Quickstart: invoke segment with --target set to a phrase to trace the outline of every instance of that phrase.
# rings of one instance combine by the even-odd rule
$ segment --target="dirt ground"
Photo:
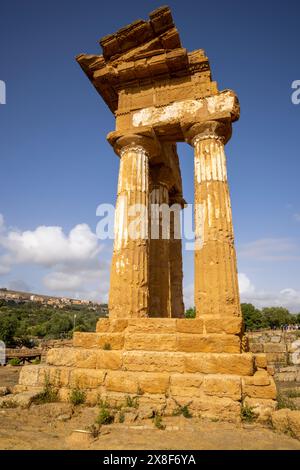
[[[255,424],[244,424],[238,425],[231,423],[215,422],[194,418],[175,417],[163,418],[163,424],[167,426],[164,431],[154,427],[152,420],[144,420],[141,424],[131,423],[115,424],[101,427],[99,437],[93,438],[87,431],[95,422],[99,409],[95,407],[80,406],[76,407],[66,403],[50,403],[41,405],[31,405],[29,409],[12,408],[8,409],[0,409],[0,449],[80,449],[158,449],[169,450],[173,449],[182,450],[253,449],[300,450],[300,442],[286,435],[276,433],[270,428]],[[18,381],[19,368],[7,367],[0,367],[0,386],[13,386]]]

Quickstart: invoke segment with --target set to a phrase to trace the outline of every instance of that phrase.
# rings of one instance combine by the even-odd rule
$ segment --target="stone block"
[[[152,333],[161,334],[165,333],[167,334],[176,333],[176,319],[164,318],[165,319],[157,318],[140,318],[138,319],[129,319],[127,328],[126,333],[137,333],[148,334]]]
[[[123,369],[131,371],[159,372],[184,372],[184,354],[173,352],[175,353],[167,352],[127,351],[123,355]]]
[[[209,374],[225,374],[246,376],[253,374],[254,360],[252,353],[234,354],[225,353],[221,354],[207,353],[208,354],[197,353],[193,354],[186,354],[184,358],[185,372],[193,373],[195,372]]]
[[[122,392],[132,394],[137,394],[138,390],[138,374],[128,372],[118,371],[111,371],[107,373],[105,381],[105,386],[108,391],[118,392]]]
[[[204,320],[202,319],[177,319],[176,322],[176,328],[177,332],[182,333],[186,333],[203,334]]]
[[[195,397],[201,397],[203,394],[201,388],[203,381],[203,374],[199,374],[195,373],[196,374],[172,374],[170,380],[170,392],[171,396],[175,396],[188,397],[190,398]]]
[[[240,341],[239,337],[233,335],[219,334],[202,335],[196,334],[182,334],[178,334],[177,341],[177,350],[185,352],[195,352],[220,353],[224,352],[229,353],[240,353]]]
[[[204,333],[222,333],[238,335],[241,333],[242,327],[242,318],[233,316],[219,316],[221,317],[210,315],[205,315],[203,319],[204,325]]]
[[[136,333],[125,334],[125,339],[124,350],[134,350],[157,351],[176,351],[177,345],[176,333],[170,334],[158,334],[152,333],[150,334]]]
[[[241,400],[241,378],[237,376],[213,375],[208,375],[204,377],[202,388],[204,393],[209,396],[226,397],[230,398],[234,400]]]
[[[272,364],[279,363],[285,365],[286,365],[288,361],[288,357],[287,353],[266,353],[267,361],[267,362]]]
[[[248,407],[250,407],[257,417],[258,421],[261,422],[265,422],[269,421],[273,411],[275,411],[277,405],[276,401],[271,399],[255,398],[246,397],[244,401],[244,405]]]
[[[102,370],[84,369],[80,369],[76,368],[76,369],[71,370],[70,374],[69,383],[70,388],[76,388],[85,389],[96,388],[103,385],[106,372]]]
[[[256,371],[254,375],[250,377],[244,377],[244,379],[243,380],[246,385],[252,385],[263,386],[270,385],[271,381],[271,377],[269,375],[267,371],[263,370],[258,370],[260,371]]]
[[[113,319],[103,318],[98,320],[96,328],[96,332],[99,333],[120,333],[124,332],[127,327],[128,323],[127,319]]]
[[[49,366],[45,365],[40,368],[38,380],[38,385],[43,386],[48,382],[57,387],[68,386],[70,373],[70,368],[64,367]]]
[[[122,368],[122,357],[123,353],[124,352],[115,350],[116,351],[104,350],[99,350],[96,354],[96,368],[98,369],[119,370]]]
[[[267,353],[285,353],[287,349],[285,343],[275,343],[269,342],[271,343],[265,343],[264,346],[264,352]]]
[[[34,386],[38,385],[38,382],[39,372],[42,366],[38,365],[27,365],[23,367],[22,367],[20,372],[19,381],[19,385],[28,386]]]
[[[64,366],[70,367],[89,368],[96,368],[97,355],[97,351],[92,349],[74,348],[54,348],[49,350],[47,354],[46,361],[49,365]]]
[[[169,374],[159,373],[139,373],[138,376],[139,389],[144,393],[155,394],[165,394],[167,391],[169,386],[170,378]]]
[[[276,399],[277,393],[276,386],[274,381],[272,377],[269,377],[270,382],[267,386],[263,384],[268,380],[266,378],[248,377],[242,377],[242,392],[245,397],[247,396],[251,398],[259,398],[272,399]],[[258,371],[255,375],[259,373],[264,371]]]
[[[111,349],[122,349],[124,345],[124,333],[96,333],[74,332],[73,343],[74,347],[81,347],[86,349],[93,348],[104,349],[102,348],[108,347]]]
[[[207,396],[202,398],[194,398],[190,404],[189,403],[189,408],[193,415],[200,416],[204,418],[212,419],[216,419],[220,420],[238,422],[240,421],[240,413],[241,407],[240,402],[230,399],[232,398],[222,397],[222,398],[214,396],[214,397]],[[184,402],[185,401],[179,400],[183,406]]]
[[[260,368],[265,369],[267,368],[267,359],[265,354],[255,354],[254,356],[255,364],[256,368]]]

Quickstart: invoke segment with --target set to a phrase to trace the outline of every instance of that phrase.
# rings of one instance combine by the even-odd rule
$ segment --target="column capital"
[[[160,151],[160,144],[153,130],[150,128],[137,133],[133,133],[132,131],[126,132],[115,131],[111,132],[107,135],[107,140],[113,147],[116,154],[121,157],[126,150],[131,149],[138,149],[142,150],[148,154],[149,158],[159,155]]]
[[[198,142],[202,140],[209,139],[214,139],[220,141],[225,144],[227,143],[231,136],[232,130],[231,122],[228,120],[220,121],[215,120],[193,123],[190,127],[183,129],[184,134],[186,142],[193,146]]]

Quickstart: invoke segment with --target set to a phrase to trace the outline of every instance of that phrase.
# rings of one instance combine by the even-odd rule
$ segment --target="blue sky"
[[[7,103],[0,106],[0,246],[0,286],[16,287],[44,293],[106,299],[109,282],[109,265],[112,247],[111,242],[99,243],[94,234],[98,220],[95,210],[99,203],[115,203],[119,161],[106,141],[106,134],[114,128],[114,117],[89,82],[73,58],[81,52],[100,54],[98,39],[139,18],[147,19],[148,13],[162,4],[152,1],[105,2],[97,0],[10,1],[0,4],[0,80],[6,81]],[[184,46],[189,50],[203,48],[208,55],[213,75],[220,89],[233,89],[239,97],[241,105],[241,119],[234,126],[233,137],[226,147],[242,299],[260,305],[286,305],[294,311],[300,311],[300,261],[299,139],[300,105],[291,104],[292,82],[300,79],[299,58],[300,31],[299,26],[300,5],[298,1],[229,1],[199,2],[186,0],[168,2]],[[185,199],[193,203],[193,150],[185,144],[179,144]],[[187,306],[192,304],[193,254],[184,252],[185,297]]]

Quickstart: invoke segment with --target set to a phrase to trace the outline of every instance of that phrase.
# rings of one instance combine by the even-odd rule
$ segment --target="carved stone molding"
[[[194,124],[187,129],[184,129],[185,140],[194,147],[196,143],[202,140],[208,139],[212,139],[217,140],[225,144],[229,141],[232,133],[232,128],[230,120],[219,121],[207,121]]]
[[[153,131],[150,129],[141,133],[122,133],[115,131],[108,134],[107,138],[108,142],[112,145],[116,154],[121,157],[124,153],[126,151],[130,149],[134,151],[135,150],[146,152],[150,159],[158,155],[159,155],[161,149],[160,144]]]

